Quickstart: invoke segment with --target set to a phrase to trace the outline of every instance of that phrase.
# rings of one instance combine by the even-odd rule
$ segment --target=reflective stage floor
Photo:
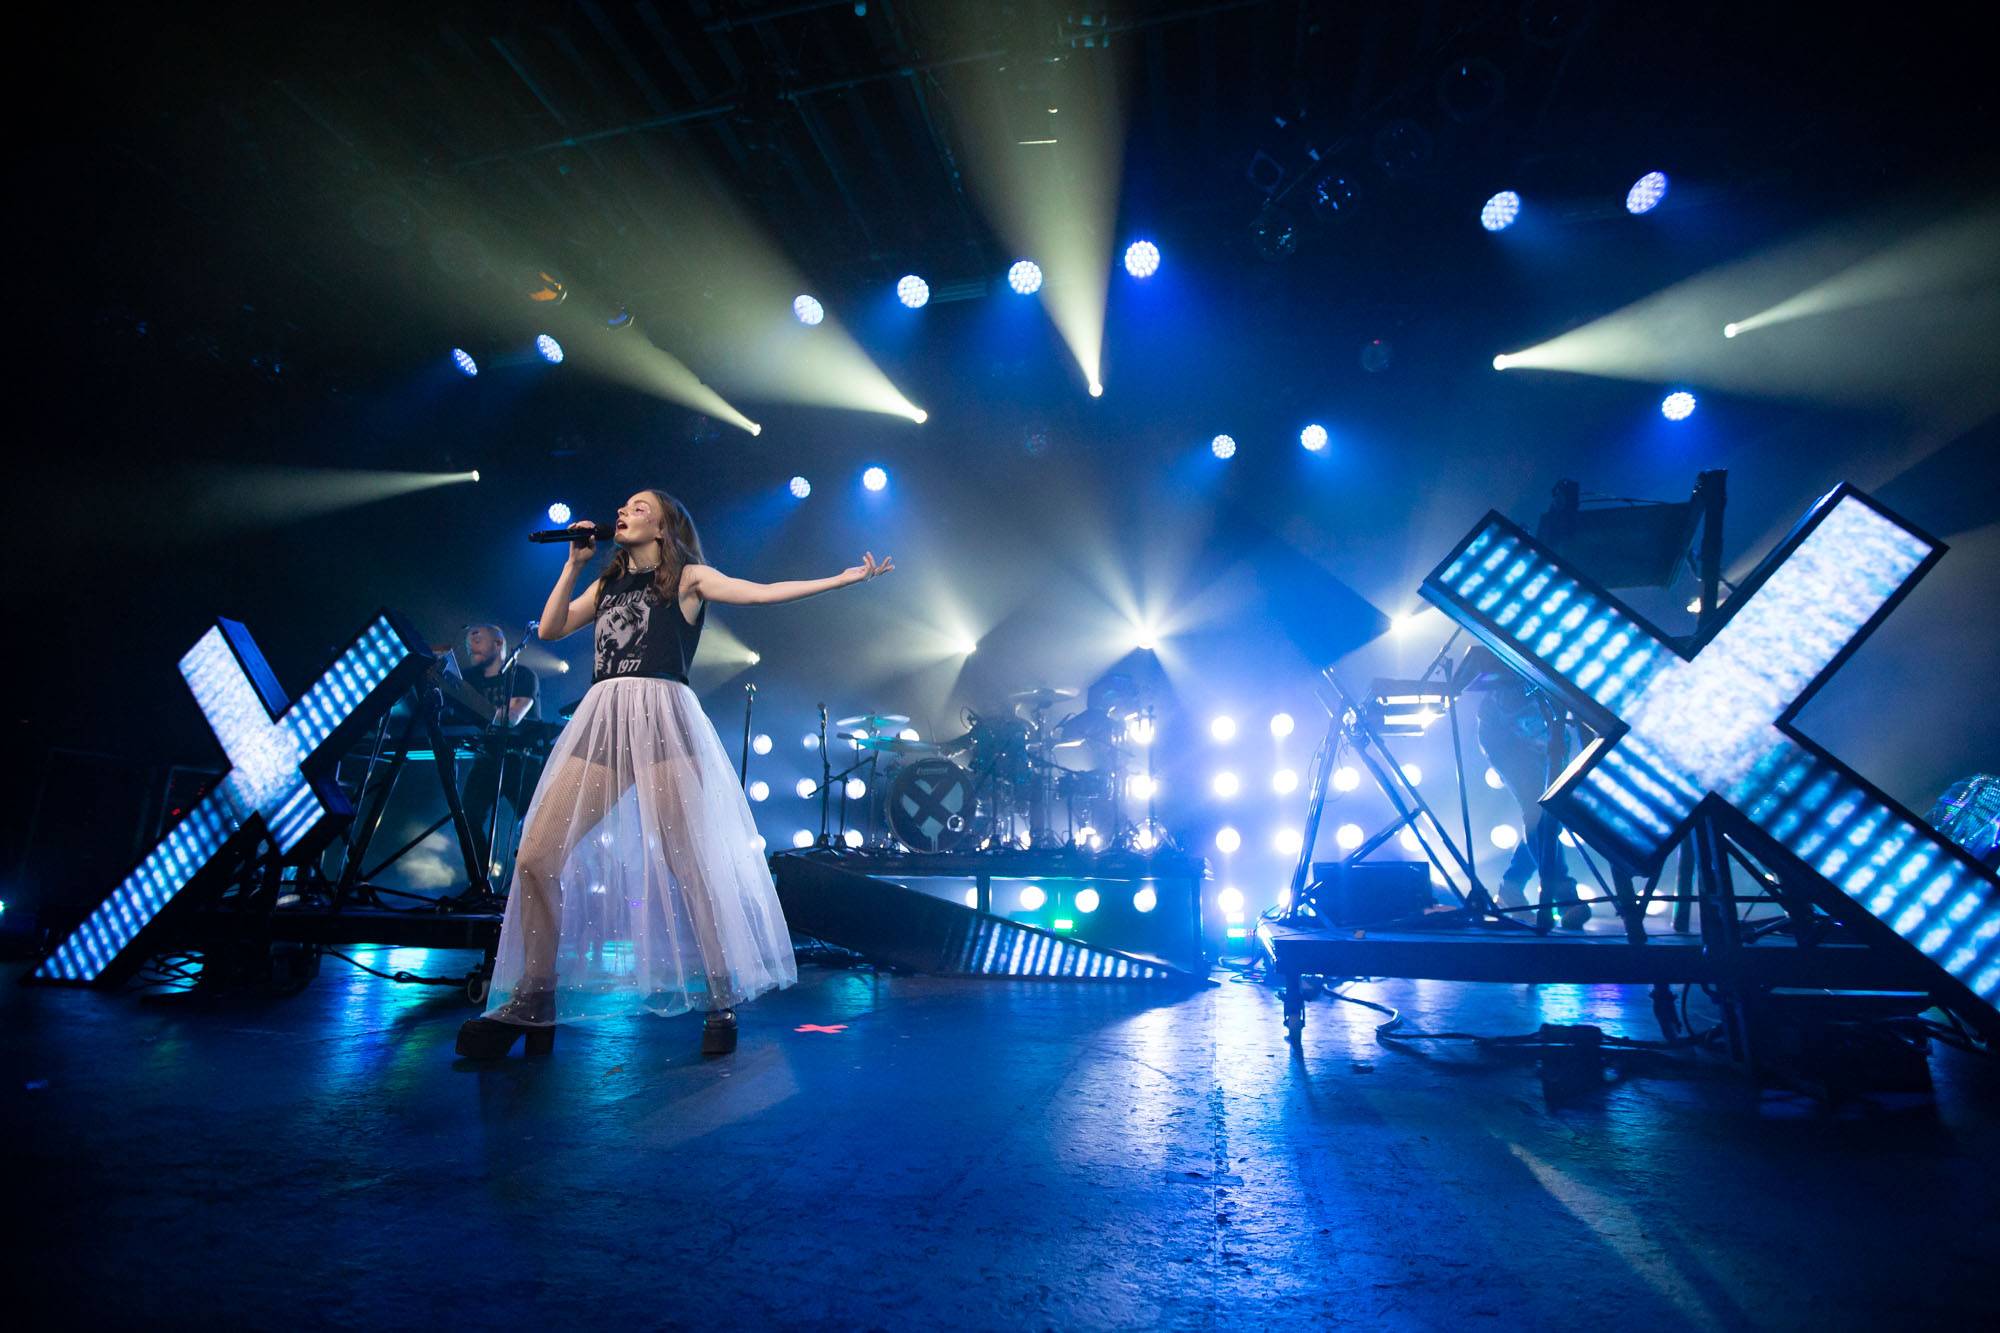
[[[1952,1050],[1935,1050],[1936,1091],[1825,1105],[1757,1088],[1717,1055],[1615,1056],[1605,1077],[1547,1084],[1532,1058],[1378,1045],[1371,1012],[1314,1000],[1300,1053],[1287,1048],[1274,991],[1230,979],[1198,992],[1115,984],[885,977],[805,966],[800,986],[747,1007],[736,1056],[702,1062],[692,1017],[563,1030],[553,1057],[474,1069],[453,1060],[452,1033],[470,1009],[456,993],[397,986],[328,959],[317,982],[291,998],[200,999],[0,987],[0,1048],[15,1238],[6,1249],[15,1304],[74,1327],[133,1319],[160,1326],[1133,1328],[1388,1327],[1903,1327],[1982,1322],[2000,1288],[1991,1182],[2000,1176],[2000,1069]],[[1413,1027],[1511,1034],[1551,1020],[1657,1036],[1642,990],[1385,982],[1356,990],[1402,1008]],[[398,949],[361,955],[387,970],[463,972],[471,955]]]

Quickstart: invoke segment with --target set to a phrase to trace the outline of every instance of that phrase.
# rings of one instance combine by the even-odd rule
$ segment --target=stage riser
[[[928,893],[833,865],[811,853],[785,853],[771,858],[779,897],[791,929],[885,964],[930,974],[1092,979],[1159,980],[1199,978],[1196,972],[982,913]]]
[[[1741,949],[1726,966],[1696,943],[1654,940],[1638,948],[1615,938],[1599,941],[1478,936],[1401,939],[1267,935],[1265,946],[1279,974],[1513,983],[1667,985],[1739,983],[1759,987],[1928,992],[1937,978],[1934,970],[1908,959],[1859,946],[1841,945],[1801,948],[1788,944]]]

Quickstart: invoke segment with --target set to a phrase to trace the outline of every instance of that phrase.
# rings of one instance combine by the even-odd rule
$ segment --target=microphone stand
[[[830,798],[831,770],[828,752],[828,712],[826,704],[822,702],[818,705],[820,750],[822,765],[822,778],[820,786],[821,806],[821,823],[818,845],[823,848],[831,845],[829,832],[830,822]]]
[[[739,770],[739,780],[747,786],[747,771],[751,742],[752,715],[757,687],[754,683],[745,683],[745,707],[741,756]]]

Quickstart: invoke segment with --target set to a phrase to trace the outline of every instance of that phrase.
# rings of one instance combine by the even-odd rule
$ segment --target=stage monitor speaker
[[[1421,861],[1313,862],[1312,881],[1307,891],[1323,919],[1344,927],[1380,925],[1420,915],[1434,904],[1429,862]]]

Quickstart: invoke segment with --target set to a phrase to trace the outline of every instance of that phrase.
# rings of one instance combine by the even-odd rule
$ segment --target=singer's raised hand
[[[579,568],[589,562],[596,552],[595,539],[572,543],[568,557],[568,563],[573,567]],[[578,520],[568,525],[570,529],[585,528],[594,529],[596,525],[589,520]]]
[[[893,563],[887,555],[878,563],[870,552],[865,552],[862,564],[847,569],[842,576],[847,583],[854,584],[865,582],[893,570]]]

